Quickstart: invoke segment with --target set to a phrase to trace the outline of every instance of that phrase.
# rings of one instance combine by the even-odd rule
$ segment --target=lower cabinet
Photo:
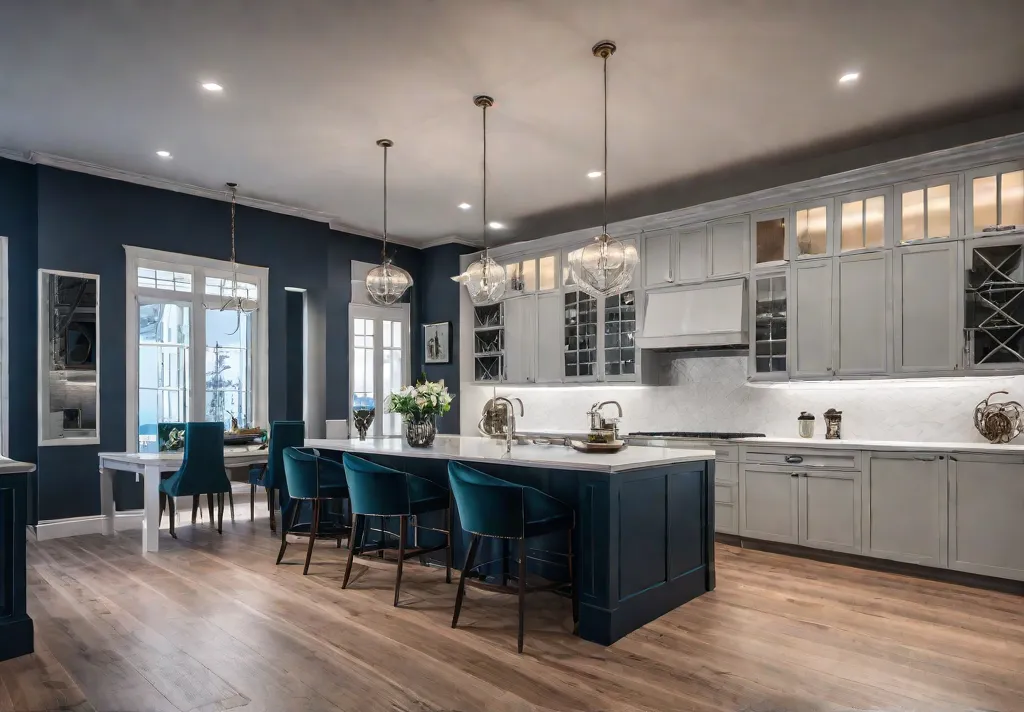
[[[799,520],[798,513],[799,491],[799,479],[796,473],[769,466],[761,467],[748,465],[743,468],[740,480],[740,536],[794,544],[799,543]]]
[[[993,455],[954,455],[949,462],[949,505],[948,512],[949,568],[972,573],[1024,581],[1024,458]]]
[[[914,453],[876,452],[868,454],[863,485],[863,553],[871,556],[922,565],[947,567],[947,476],[945,456],[932,453]]]

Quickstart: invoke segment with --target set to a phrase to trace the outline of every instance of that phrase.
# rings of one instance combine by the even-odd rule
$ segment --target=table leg
[[[146,466],[144,470],[144,503],[142,552],[157,552],[159,548],[159,526],[158,522],[159,508],[159,499],[160,471],[157,466]]]
[[[109,536],[115,534],[115,507],[113,483],[115,471],[108,468],[100,468],[101,490],[101,513],[103,517],[103,524],[102,534]]]

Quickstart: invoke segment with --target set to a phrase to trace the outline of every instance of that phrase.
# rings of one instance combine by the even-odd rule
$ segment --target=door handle
[[[797,472],[793,472],[789,474],[791,475],[790,476],[795,478],[796,477],[800,477],[801,475],[802,474]]]
[[[787,455],[785,461],[789,464],[799,464],[803,462],[803,457],[798,455]]]

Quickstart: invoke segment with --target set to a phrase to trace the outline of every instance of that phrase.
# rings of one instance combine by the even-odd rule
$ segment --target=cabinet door
[[[707,231],[705,227],[683,229],[678,232],[676,247],[676,266],[673,271],[674,283],[687,283],[702,282],[707,278],[708,272],[706,261]]]
[[[649,288],[671,284],[674,278],[673,269],[673,243],[675,230],[660,230],[649,233],[645,238],[643,246],[644,274],[644,285]]]
[[[882,453],[870,453],[864,472],[866,480],[863,487],[864,507],[862,515],[863,554],[914,564],[943,567],[947,566],[947,489],[945,460],[934,454],[924,453]]]
[[[740,218],[731,218],[711,223],[708,227],[708,249],[709,255],[708,276],[717,277],[748,273],[750,263],[750,239],[748,218],[744,217]]]
[[[891,252],[885,251],[839,257],[838,263],[838,362],[834,365],[840,375],[886,374],[891,361],[888,336],[891,322]]]
[[[832,297],[833,273],[833,262],[830,258],[799,263],[794,266],[795,334],[795,346],[793,375],[797,377],[824,377],[832,375],[833,328],[833,307],[835,303]]]
[[[563,297],[561,293],[547,293],[537,296],[537,359],[536,380],[540,383],[560,382],[562,379],[565,344],[563,336],[563,320],[564,316]]]
[[[1024,581],[1024,459],[987,456],[956,455],[949,460],[949,505],[948,510],[949,568],[979,574]]]
[[[525,296],[505,300],[505,323],[506,381],[513,383],[526,383],[533,382],[535,375],[535,365],[537,338],[537,302],[534,296]]]
[[[741,470],[740,489],[740,525],[739,532],[741,536],[772,541],[797,544],[799,539],[798,499],[799,493],[799,478],[797,474],[787,470],[747,466]]]
[[[894,250],[894,339],[896,371],[903,372],[953,371],[959,364],[958,310],[961,279],[957,267],[960,242],[945,242],[936,244],[901,247]]]
[[[738,507],[738,483],[716,479],[715,484],[715,531],[735,535],[739,534]]]
[[[799,483],[800,516],[799,531],[799,543],[805,546],[849,553],[861,553],[861,494],[860,472],[821,471],[817,472],[800,472]]]

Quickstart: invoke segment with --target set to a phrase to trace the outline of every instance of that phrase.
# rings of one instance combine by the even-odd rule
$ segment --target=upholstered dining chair
[[[286,512],[282,510],[282,538],[276,564],[280,564],[287,547],[288,534],[308,536],[307,552],[302,575],[308,573],[315,541],[321,533],[322,511],[327,502],[336,499],[347,499],[349,495],[344,468],[339,462],[321,457],[317,449],[289,447],[282,452],[283,465],[290,502]],[[299,524],[301,508],[306,501],[311,504],[311,519],[309,525]],[[340,547],[342,533],[340,529],[329,533],[336,535]]]
[[[169,510],[171,536],[176,539],[174,497],[193,496],[193,524],[195,520],[198,496],[205,493],[210,499],[211,525],[213,521],[212,497],[216,495],[218,506],[217,531],[222,533],[224,495],[230,493],[231,485],[225,470],[224,451],[224,425],[219,422],[191,422],[185,424],[185,440],[183,461],[181,467],[167,479],[163,479],[159,485],[161,514],[166,504]]]
[[[256,486],[263,486],[266,490],[271,532],[276,532],[275,505],[275,493],[278,500],[284,521],[289,501],[289,492],[284,468],[283,453],[285,449],[291,447],[302,448],[305,440],[305,432],[304,421],[276,421],[271,424],[268,446],[268,462],[260,468],[254,468],[249,472],[250,495],[250,521],[254,520]]]
[[[449,490],[424,478],[386,467],[345,452],[343,462],[349,489],[352,515],[352,538],[342,588],[347,588],[355,555],[381,551],[388,548],[383,540],[372,548],[366,546],[364,541],[369,530],[367,518],[377,516],[384,518],[397,517],[399,521],[397,548],[397,569],[394,593],[394,605],[398,607],[404,560],[444,549],[446,553],[446,582],[451,583],[451,503]],[[411,519],[413,528],[439,532],[445,534],[445,543],[431,547],[406,548]],[[445,512],[445,530],[422,526],[419,521],[419,516],[431,512]],[[395,535],[382,524],[381,535]]]
[[[564,582],[553,582],[538,586],[527,586],[528,539],[565,531],[567,538],[567,567],[572,596],[573,623],[578,622],[578,592],[572,575],[572,532],[575,522],[575,513],[569,505],[537,489],[509,482],[487,474],[458,462],[450,462],[448,467],[451,490],[457,506],[462,528],[471,537],[464,566],[461,571],[452,623],[453,628],[457,627],[467,583],[478,588],[518,594],[519,606],[518,652],[522,654],[524,641],[525,597],[527,593],[556,590],[565,586]],[[505,586],[504,575],[502,585],[489,584],[467,578],[477,566],[475,561],[481,541],[484,537],[518,541],[518,565],[517,588]]]

